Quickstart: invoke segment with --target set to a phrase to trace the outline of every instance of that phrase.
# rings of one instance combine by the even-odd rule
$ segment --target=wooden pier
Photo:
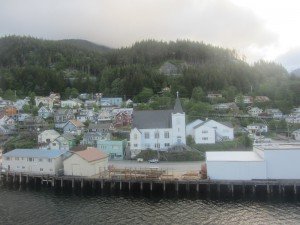
[[[262,180],[240,181],[218,180],[201,179],[195,180],[158,179],[145,179],[140,177],[128,179],[108,178],[96,178],[80,177],[66,176],[40,175],[20,173],[6,173],[0,172],[0,184],[5,185],[22,185],[47,186],[47,187],[64,189],[79,190],[89,189],[103,191],[116,191],[139,192],[145,192],[165,194],[173,194],[177,195],[183,193],[189,194],[192,193],[205,196],[213,195],[221,197],[224,196],[230,197],[241,196],[256,196],[256,195],[269,197],[274,196],[292,196],[297,197],[300,190],[300,180]]]

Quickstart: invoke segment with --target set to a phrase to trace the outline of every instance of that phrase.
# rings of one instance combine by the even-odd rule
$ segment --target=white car
[[[159,160],[157,159],[151,159],[147,161],[150,163],[159,163]]]

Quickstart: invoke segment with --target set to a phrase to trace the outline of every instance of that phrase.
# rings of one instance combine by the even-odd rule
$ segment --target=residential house
[[[10,116],[14,116],[18,114],[18,111],[16,107],[12,106],[6,106],[4,110],[5,114],[6,115],[10,117]]]
[[[286,117],[285,120],[287,123],[298,124],[300,124],[300,115],[290,115]]]
[[[263,110],[257,107],[252,107],[249,111],[248,109],[248,114],[249,114],[254,117],[258,117],[259,114],[263,113]]]
[[[215,99],[222,98],[222,94],[218,93],[208,93],[207,96],[207,98],[211,100]]]
[[[17,122],[21,124],[23,123],[25,119],[31,117],[31,115],[26,113],[19,113],[17,116]]]
[[[105,136],[111,133],[114,128],[112,124],[110,123],[100,123],[96,124],[89,124],[88,128],[88,132],[95,132],[100,133],[104,136]]]
[[[0,109],[3,109],[8,106],[13,105],[12,101],[8,100],[3,100],[1,97],[0,100]]]
[[[83,140],[81,142],[82,145],[89,146],[97,147],[97,141],[102,140],[109,140],[110,138],[110,134],[108,133],[106,134],[98,132],[88,132],[83,135]]]
[[[63,134],[58,137],[48,145],[48,149],[56,149],[63,150],[67,151],[76,146],[76,139],[73,135],[69,133],[64,133],[66,134]]]
[[[9,117],[3,113],[0,113],[0,125],[5,125],[7,120]]]
[[[63,128],[68,121],[76,118],[75,117],[75,116],[72,109],[58,109],[58,110],[54,112],[54,119],[55,127],[58,128]]]
[[[85,150],[72,152],[72,154],[63,161],[64,169],[64,174],[68,176],[88,176],[88,177],[96,175],[101,173],[102,172],[107,170],[108,166],[108,155],[95,148],[91,147],[87,147]]]
[[[127,106],[132,106],[133,105],[133,101],[130,99],[128,99],[125,103],[126,106],[129,107]]]
[[[128,144],[126,139],[122,140],[101,140],[97,141],[97,149],[99,149],[104,152],[108,155],[110,160],[123,160],[125,153],[125,148],[127,147],[127,143]]]
[[[59,171],[63,169],[63,158],[66,153],[65,151],[57,150],[51,150],[51,151],[44,149],[16,149],[3,154],[3,168],[7,169],[8,171],[15,172],[29,173],[38,174],[45,175],[43,174],[52,175],[57,175]]]
[[[256,96],[254,99],[255,102],[257,102],[261,103],[270,101],[269,97],[265,96]]]
[[[99,114],[98,113],[97,121],[101,123],[108,123],[112,121],[112,115],[110,111],[108,110],[101,110]]]
[[[298,140],[296,141],[300,141],[300,129],[293,131],[292,134],[293,139]]]
[[[236,103],[232,102],[233,103],[226,103],[214,104],[212,107],[216,110],[220,110],[220,111],[224,110],[228,110],[235,111],[239,110],[238,105],[237,107]]]
[[[87,121],[90,121],[91,122],[95,120],[94,117],[95,114],[93,110],[80,110],[78,114],[76,116],[76,120],[77,120],[83,123]]]
[[[53,101],[53,107],[57,107],[56,108],[60,107],[61,103],[61,97],[59,93],[55,93],[51,92],[49,96],[49,99],[50,97]]]
[[[270,108],[271,109],[267,109],[264,111],[275,119],[281,119],[283,117],[283,113],[278,109],[274,109]]]
[[[38,135],[38,144],[39,148],[48,148],[49,144],[54,141],[54,140],[60,136],[60,135],[57,131],[53,130],[46,130],[42,132]]]
[[[214,144],[217,142],[232,140],[234,139],[234,129],[233,129],[231,124],[222,122],[223,123],[212,120],[207,120],[193,127],[192,136],[194,139],[196,144]]]
[[[101,98],[100,103],[101,106],[108,106],[106,105],[121,107],[123,101],[122,98],[118,97],[111,98],[105,97],[107,98]]]
[[[35,132],[47,129],[49,126],[47,122],[42,118],[38,116],[32,116],[25,118],[23,122],[21,124],[19,121],[19,125],[18,127],[19,131]]]
[[[115,116],[114,123],[114,127],[120,127],[127,126],[131,125],[132,120],[132,116],[131,115],[126,113],[127,112],[120,112]]]
[[[251,96],[242,96],[242,98],[241,100],[239,96],[238,96],[236,97],[235,98],[235,103],[241,103],[240,101],[245,104],[252,104],[253,102],[253,97]]]
[[[29,105],[29,101],[31,101],[27,98],[23,99],[20,99],[13,103],[13,106],[17,108],[18,112],[19,111],[23,110],[23,108],[25,105]]]
[[[38,116],[42,117],[42,118],[46,119],[52,116],[53,116],[53,110],[46,106],[42,106],[38,111]]]
[[[82,106],[83,102],[78,99],[70,99],[72,100],[67,100],[61,101],[61,108],[72,108],[70,109],[76,108],[80,108]]]
[[[94,107],[99,105],[99,102],[96,100],[85,100],[84,105],[85,108],[89,109],[93,109]]]
[[[254,123],[249,125],[248,124],[247,129],[250,133],[255,134],[267,133],[268,131],[268,126],[264,124],[258,123]]]
[[[69,120],[63,128],[63,132],[66,133],[70,133],[74,135],[81,135],[83,133],[84,129],[84,124],[77,120]]]
[[[180,102],[178,95],[173,110],[155,110],[133,111],[133,119],[132,128],[130,134],[130,150],[133,157],[143,150],[149,149],[167,149],[171,146],[180,145],[186,145],[185,115]]]
[[[50,97],[36,96],[35,99],[35,103],[37,107],[46,106],[47,106],[47,107],[52,109],[53,107],[54,100],[51,98]]]

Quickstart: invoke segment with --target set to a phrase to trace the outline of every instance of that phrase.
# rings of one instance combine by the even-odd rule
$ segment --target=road
[[[112,165],[117,168],[133,168],[137,169],[141,168],[142,169],[144,168],[157,167],[160,169],[167,170],[170,172],[177,172],[184,173],[190,171],[199,171],[201,168],[201,164],[205,162],[201,161],[189,162],[161,162],[157,163],[139,162],[132,160],[123,160],[121,161],[109,161],[109,165]]]

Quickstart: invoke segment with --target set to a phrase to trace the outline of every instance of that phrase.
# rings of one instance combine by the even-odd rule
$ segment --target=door
[[[75,176],[81,176],[81,174],[80,165],[78,164],[72,164],[72,175]]]

